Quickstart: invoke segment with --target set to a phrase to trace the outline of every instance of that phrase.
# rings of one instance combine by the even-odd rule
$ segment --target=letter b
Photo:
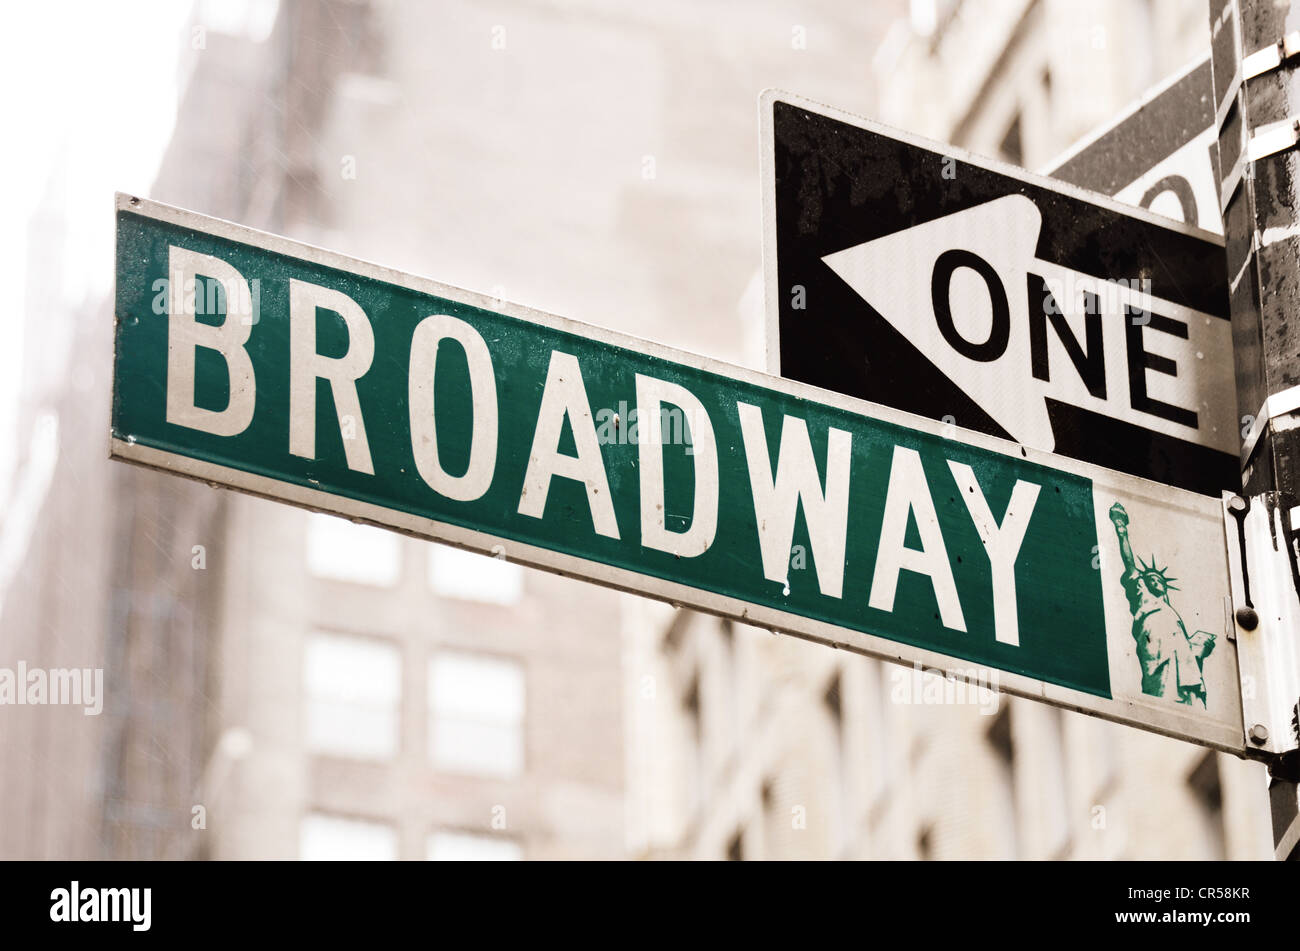
[[[255,405],[255,383],[253,365],[245,346],[251,333],[253,324],[231,319],[236,303],[252,299],[248,283],[231,264],[214,257],[171,245],[169,252],[170,295],[165,419],[170,423],[222,436],[236,435],[244,431],[252,421]],[[229,382],[229,401],[223,410],[206,409],[195,404],[196,349],[201,347],[215,351],[225,360]],[[195,281],[199,275],[219,280],[225,293],[227,315],[219,326],[195,320]]]

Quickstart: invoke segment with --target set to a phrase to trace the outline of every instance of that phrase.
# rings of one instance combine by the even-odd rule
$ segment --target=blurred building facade
[[[7,656],[33,665],[105,667],[105,715],[66,708],[3,709],[0,783],[0,854],[6,857],[737,858],[1232,858],[1270,855],[1262,769],[1195,748],[1023,701],[928,704],[909,671],[813,644],[104,460],[108,365],[93,361],[36,401],[56,418],[53,457],[36,428],[16,492],[49,472],[36,530],[23,534],[0,615]],[[176,132],[151,197],[735,363],[759,366],[763,355],[756,93],[772,85],[1035,168],[1208,45],[1203,5],[1172,0],[927,2],[615,5],[588,0],[284,1],[244,5],[247,18],[217,22],[199,5]],[[63,313],[80,353],[111,352],[111,306],[68,302]]]
[[[623,854],[621,677],[617,598],[613,593],[447,549],[107,461],[111,302],[77,302],[63,308],[76,351],[94,367],[48,368],[50,340],[30,335],[31,402],[52,423],[32,427],[13,502],[32,506],[29,528],[7,519],[5,543],[18,551],[2,611],[7,666],[104,668],[103,714],[86,717],[80,707],[6,707],[0,747],[13,765],[0,779],[0,855],[29,858],[617,858]],[[384,73],[406,28],[401,13],[362,1],[286,2],[242,4],[242,16],[199,4],[192,30],[178,40],[189,46],[175,133],[149,197],[301,239],[321,241],[324,221],[347,227],[353,249],[379,259],[392,232],[382,217],[341,213],[328,177],[362,188],[392,186],[392,179],[351,174],[347,158],[321,150],[322,131],[348,107],[375,108],[398,83]],[[426,172],[425,155],[404,153],[397,138],[421,121],[419,84],[407,83],[407,108],[390,111],[365,140],[403,163],[387,172],[417,187]],[[57,287],[59,207],[54,203],[33,222],[33,284]],[[435,254],[416,238],[407,252]]]
[[[642,751],[632,783],[633,840],[644,855],[705,858],[798,858],[1255,859],[1271,857],[1263,766],[1032,702],[945,691],[937,677],[665,608],[657,620],[639,615],[630,634],[646,673],[628,685],[633,741]],[[1062,0],[915,0],[895,22],[873,55],[879,121],[1032,169],[1042,168],[1079,138],[1112,118],[1148,87],[1204,55],[1210,38],[1204,5],[1160,0],[1120,0],[1085,5]]]

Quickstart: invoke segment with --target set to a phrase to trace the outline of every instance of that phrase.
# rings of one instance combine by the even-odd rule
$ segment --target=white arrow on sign
[[[1050,452],[1056,447],[1045,400],[1049,398],[1228,453],[1237,451],[1235,390],[1229,321],[1152,296],[1149,274],[1106,280],[1035,257],[1042,216],[1032,199],[1016,193],[827,255],[823,261],[1017,441]]]

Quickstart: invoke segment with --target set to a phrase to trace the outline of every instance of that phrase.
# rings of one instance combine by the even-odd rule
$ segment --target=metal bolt
[[[1232,496],[1227,502],[1228,509],[1233,512],[1241,512],[1247,510],[1247,502],[1239,496]]]
[[[1251,727],[1248,735],[1251,742],[1257,745],[1262,745],[1268,741],[1269,733],[1268,728],[1261,724],[1256,724]]]

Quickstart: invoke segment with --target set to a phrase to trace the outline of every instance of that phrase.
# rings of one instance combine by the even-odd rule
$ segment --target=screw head
[[[1227,506],[1230,511],[1237,512],[1243,512],[1247,507],[1247,503],[1241,496],[1232,496],[1227,502]]]
[[[1248,735],[1251,742],[1257,745],[1262,745],[1268,741],[1269,733],[1268,728],[1261,724],[1256,724],[1251,727]]]
[[[1258,627],[1259,621],[1258,613],[1252,608],[1244,605],[1235,612],[1236,621],[1244,630],[1253,630]]]

